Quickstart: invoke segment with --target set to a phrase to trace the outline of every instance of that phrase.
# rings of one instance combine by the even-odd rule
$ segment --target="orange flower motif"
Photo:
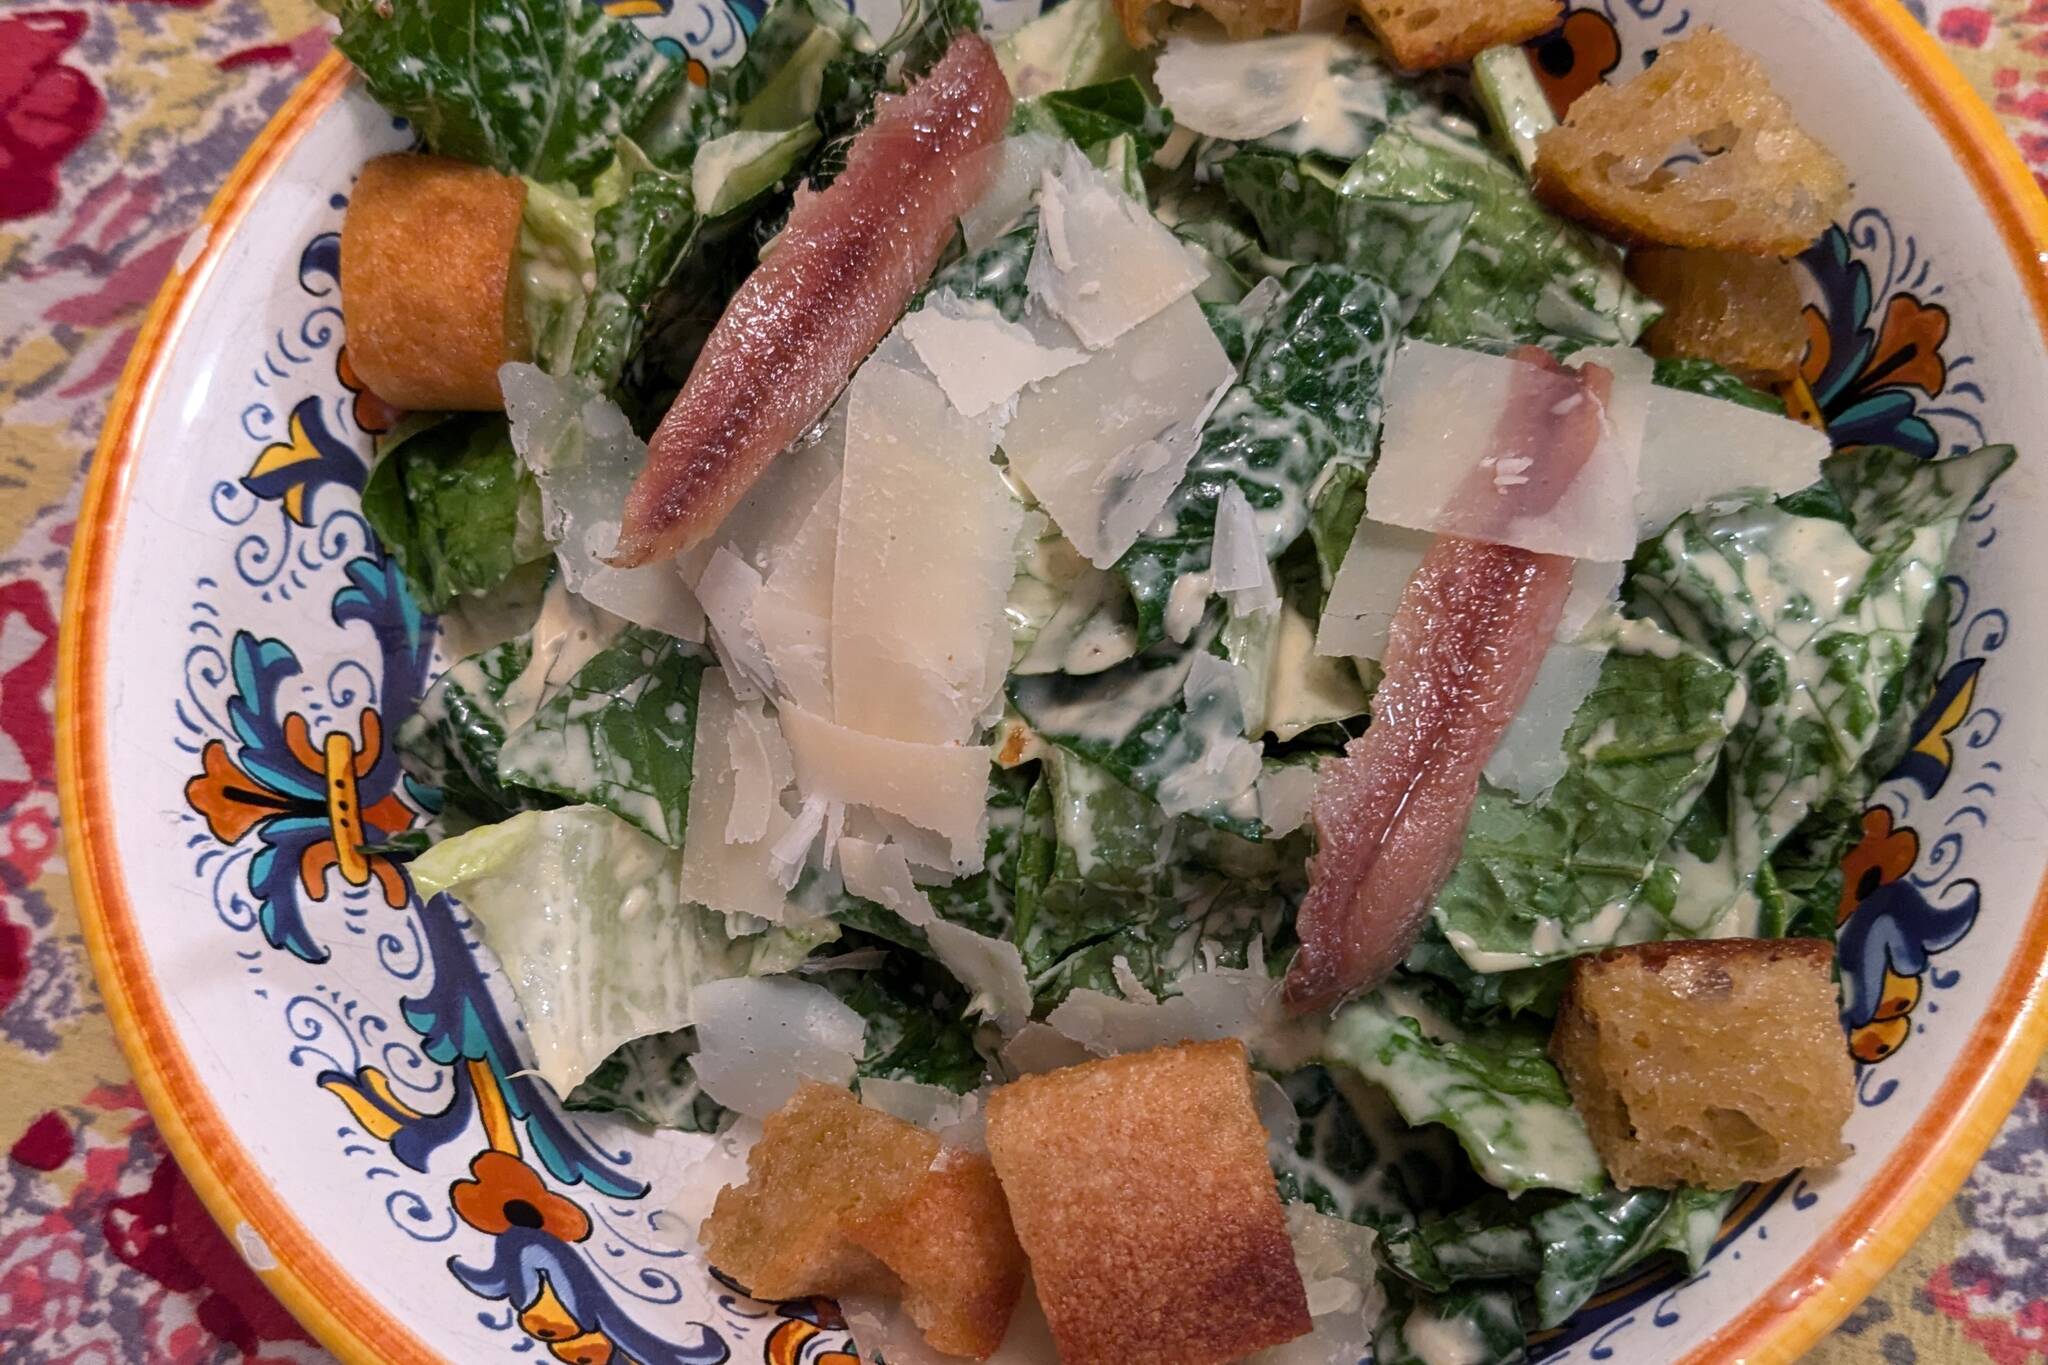
[[[1910,828],[1894,829],[1891,812],[1883,807],[1873,807],[1863,813],[1861,839],[1843,858],[1844,883],[1837,910],[1837,924],[1846,921],[1860,903],[1870,897],[1881,887],[1904,877],[1914,865],[1919,852],[1918,835]]]
[[[452,1206],[465,1223],[490,1235],[502,1235],[514,1227],[539,1230],[565,1242],[583,1241],[591,1232],[590,1219],[577,1204],[547,1189],[538,1174],[516,1157],[494,1149],[481,1152],[470,1164],[472,1179],[455,1182],[450,1189]]]
[[[1939,393],[1945,385],[1946,369],[1939,349],[1948,336],[1951,321],[1945,308],[1936,304],[1924,304],[1909,294],[1895,294],[1886,305],[1874,358],[1862,381],[1866,386],[1880,384],[1917,387],[1931,396]]]
[[[1573,102],[1618,67],[1621,49],[1613,22],[1597,10],[1577,9],[1568,14],[1558,28],[1529,45],[1537,78],[1555,115],[1562,118]]]

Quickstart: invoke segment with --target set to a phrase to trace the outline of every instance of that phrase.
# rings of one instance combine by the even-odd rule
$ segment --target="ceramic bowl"
[[[707,1140],[562,1113],[547,1089],[521,1073],[522,1026],[493,960],[453,914],[423,910],[397,866],[361,852],[418,821],[389,740],[439,666],[434,621],[417,611],[356,510],[371,435],[389,414],[351,379],[337,301],[337,232],[356,167],[408,138],[329,58],[260,136],[184,247],[141,336],[111,412],[79,525],[66,612],[60,718],[65,832],[87,933],[110,1014],[169,1144],[214,1214],[283,1301],[344,1358],[684,1362],[851,1362],[829,1304],[751,1302],[672,1247],[659,1225]],[[1953,1193],[2013,1101],[2044,1035],[2047,712],[2022,703],[2048,663],[2048,536],[2048,503],[2028,445],[2048,429],[2048,210],[1989,115],[1903,10],[1885,0],[1605,0],[1577,11],[1549,66],[1561,81],[1635,71],[1655,46],[1709,21],[1758,54],[1806,123],[1853,171],[1854,206],[1805,258],[1812,337],[1806,393],[1840,443],[1883,441],[1933,454],[2011,438],[2024,458],[1965,528],[1950,657],[1907,759],[1869,805],[1840,914],[1847,1029],[1860,1065],[1848,1163],[1752,1193],[1730,1216],[1711,1264],[1690,1282],[1656,1275],[1605,1294],[1538,1348],[1555,1360],[1789,1359],[1847,1311]],[[747,0],[683,0],[647,19],[707,62],[730,58],[753,20]]]

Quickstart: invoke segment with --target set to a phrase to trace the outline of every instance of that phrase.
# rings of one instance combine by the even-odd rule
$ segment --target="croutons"
[[[1653,248],[1632,252],[1627,260],[1629,279],[1664,308],[1664,313],[1645,333],[1641,342],[1653,355],[1703,358],[1723,365],[1755,384],[1788,379],[1797,372],[1807,341],[1795,265],[1788,261],[1719,251]]]
[[[1594,87],[1573,103],[1562,124],[1539,135],[1534,186],[1544,200],[1624,241],[1717,249],[1755,255],[1790,256],[1813,242],[1848,200],[1848,181],[1842,164],[1799,128],[1754,57],[1712,29],[1703,29],[1663,49],[1653,66],[1624,83]]]
[[[1646,943],[1575,959],[1550,1048],[1610,1175],[1619,1186],[1731,1188],[1746,1182],[1771,1180],[1803,1167],[1834,1164],[1850,1153],[1840,1134],[1853,1106],[1853,1077],[1831,974],[1833,944],[1819,939],[1728,940]]]
[[[846,1091],[808,1081],[784,1107],[765,1121],[763,1136],[749,1154],[747,1184],[723,1188],[699,1233],[710,1262],[765,1299],[862,1293],[899,1296],[935,1351],[983,1359],[999,1346],[1024,1283],[1025,1263],[990,1161],[976,1154],[943,1150],[937,1137],[907,1122],[862,1105]]]
[[[1311,1331],[1310,1315],[1254,1106],[1245,1047],[1233,1039],[1120,1055],[1022,1079],[995,1092],[988,1109],[987,1142],[1032,1270],[1036,1290],[1065,1365],[1200,1365],[1231,1360]]]
[[[503,407],[496,373],[503,363],[529,355],[520,278],[514,266],[525,194],[523,181],[448,157],[393,153],[365,164],[352,191],[341,234],[340,286],[348,359],[370,391],[395,408],[414,410],[491,410]]]
[[[1562,0],[1351,0],[1352,7],[1364,20],[1393,61],[1402,68],[1413,71],[1466,62],[1488,47],[1523,42],[1544,33],[1558,22],[1563,9]]]
[[[1178,8],[1198,8],[1218,21],[1232,39],[1246,39],[1274,32],[1294,32],[1300,25],[1300,0],[1166,0]],[[1118,17],[1127,41],[1134,47],[1143,48],[1157,41],[1159,32],[1152,22],[1152,14],[1163,0],[1115,0]]]

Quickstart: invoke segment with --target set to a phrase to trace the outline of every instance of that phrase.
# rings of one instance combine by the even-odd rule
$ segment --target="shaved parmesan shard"
[[[973,736],[1001,678],[989,678],[990,643],[1000,634],[1007,653],[1003,608],[1015,571],[1011,551],[1024,514],[991,461],[994,440],[986,426],[961,415],[933,382],[876,358],[857,374],[850,397],[831,617],[831,668],[835,720],[867,734],[922,744],[961,742]]]
[[[1261,969],[1213,968],[1188,974],[1178,983],[1181,993],[1155,1002],[1125,1001],[1087,987],[1073,991],[1047,1016],[1047,1024],[1099,1056],[1133,1052],[1185,1042],[1237,1037],[1258,1053],[1264,1040],[1290,1031],[1281,1006],[1278,981]]]
[[[1205,135],[1239,141],[1263,137],[1299,122],[1305,116],[1334,56],[1339,39],[1332,33],[1297,33],[1273,35],[1242,41],[1230,40],[1219,30],[1188,25],[1176,29],[1168,40],[1154,73],[1160,96],[1177,123]]]
[[[984,746],[914,744],[855,731],[791,704],[777,711],[793,754],[798,786],[805,796],[873,807],[897,815],[948,839],[955,865],[979,867],[991,749]]]
[[[1003,1074],[1012,1079],[1026,1075],[1040,1074],[1089,1061],[1097,1054],[1047,1023],[1030,1022],[1005,1043],[998,1055]]]
[[[737,697],[752,701],[774,690],[773,674],[753,621],[754,603],[763,583],[760,575],[749,564],[722,546],[714,552],[697,585],[697,594],[707,618],[716,651],[728,670],[728,682]]]
[[[1568,757],[1563,748],[1564,736],[1578,710],[1596,686],[1608,651],[1603,648],[1561,643],[1551,645],[1540,665],[1527,695],[1482,771],[1487,782],[1514,793],[1521,801],[1534,801],[1552,788],[1567,769]]]
[[[849,1086],[864,1050],[865,1020],[824,987],[788,975],[729,979],[710,983],[697,991],[695,1020],[698,1048],[691,1060],[698,1084],[711,1099],[748,1117],[767,1118],[790,1100],[804,1078],[840,1087]]]
[[[1645,538],[1662,532],[1678,516],[1721,500],[1759,492],[1777,497],[1818,482],[1821,462],[1832,452],[1826,432],[1790,419],[1723,400],[1656,386],[1650,394],[1636,505],[1638,533]]]
[[[1370,1354],[1374,1330],[1385,1308],[1385,1295],[1378,1282],[1374,1249],[1376,1234],[1371,1228],[1320,1213],[1307,1204],[1289,1203],[1286,1212],[1297,1267],[1304,1285],[1314,1329],[1307,1335],[1248,1357],[1245,1365],[1320,1365],[1361,1360]]]
[[[1100,350],[1198,288],[1208,272],[1173,233],[1070,144],[1065,148],[1058,172],[1044,171],[1041,186],[1041,231],[1025,276],[1032,296],[1070,327],[1088,349]]]
[[[813,796],[804,799],[797,814],[769,847],[769,857],[777,882],[785,891],[794,887],[827,824],[828,808],[833,804],[825,798]]]
[[[1331,587],[1317,632],[1316,652],[1323,655],[1378,660],[1384,652],[1390,624],[1407,583],[1413,577],[1434,537],[1430,533],[1385,525],[1366,519],[1360,521]],[[1574,563],[1570,588],[1555,636],[1559,642],[1575,641],[1604,609],[1615,601],[1627,566],[1623,564],[1580,559]]]
[[[1257,781],[1260,820],[1270,835],[1279,836],[1293,832],[1305,823],[1312,805],[1316,780],[1314,766],[1304,763],[1268,765]]]
[[[965,246],[969,252],[978,252],[1008,231],[1028,210],[1041,185],[1044,173],[1058,165],[1066,140],[1041,133],[1026,133],[1008,138],[983,155],[995,161],[982,197],[959,217]]]
[[[1634,350],[1604,350],[1583,361],[1609,370],[1615,378],[1609,399],[1600,404],[1570,370],[1546,371],[1523,360],[1409,340],[1396,352],[1387,376],[1381,453],[1367,489],[1367,513],[1373,520],[1414,530],[1447,533],[1544,554],[1615,562],[1628,560],[1638,541],[1635,492],[1649,394],[1651,361]],[[1599,406],[1593,450],[1583,463],[1561,467],[1543,458],[1557,431],[1595,418],[1579,409],[1592,402]],[[1511,394],[1519,394],[1514,423],[1504,426]],[[1526,445],[1500,439],[1516,432]]]
[[[841,483],[837,477],[823,488],[787,545],[783,547],[754,602],[753,623],[780,694],[813,711],[825,713],[831,710],[830,673],[830,638]]]
[[[843,1295],[837,1303],[862,1361],[887,1361],[889,1365],[959,1365],[960,1358],[935,1351],[899,1299],[876,1295]],[[1059,1358],[1051,1330],[1028,1280],[999,1347],[982,1365],[1044,1365]]]
[[[675,561],[665,558],[628,571],[604,562],[618,541],[621,502],[646,460],[646,450],[619,409],[584,381],[557,379],[531,364],[511,363],[501,367],[499,381],[505,400],[513,445],[523,464],[534,474],[542,496],[543,530],[555,545],[564,585],[581,598],[633,623],[694,642],[704,639],[704,618]]]
[[[769,852],[793,822],[777,798],[793,779],[791,758],[773,718],[765,714],[760,703],[742,704],[735,697],[723,669],[707,669],[700,680],[692,778],[678,891],[685,899],[721,913],[753,915],[768,921],[781,921],[787,908],[785,889]]]
[[[958,412],[974,417],[1008,402],[1027,386],[1086,360],[1086,353],[1075,348],[1043,345],[1026,326],[1008,321],[988,300],[965,300],[948,290],[933,293],[923,307],[907,316],[900,326],[903,334]]]
[[[941,963],[971,991],[970,1011],[988,1015],[1005,1034],[1016,1032],[1030,1017],[1032,997],[1021,954],[1014,944],[987,936],[940,918],[927,895],[915,885],[904,852],[894,844],[876,844],[851,837],[838,840],[838,854],[846,888],[851,894],[883,905],[914,926],[922,929]]]
[[[1199,758],[1164,775],[1158,784],[1156,796],[1161,809],[1170,815],[1226,808],[1251,789],[1261,775],[1262,750],[1245,737],[1246,694],[1252,683],[1245,668],[1200,651],[1194,654],[1182,689],[1189,727],[1212,731],[1213,741],[1202,745]]]
[[[1228,600],[1233,616],[1275,613],[1280,605],[1279,593],[1250,504],[1240,485],[1232,481],[1218,499],[1211,559],[1212,588]]]
[[[1106,350],[1024,392],[1002,441],[1012,469],[1080,553],[1099,568],[1109,569],[1159,513],[1184,474],[1198,444],[1200,418],[1215,394],[1234,378],[1234,370],[1192,295],[1176,300]]]
[[[861,1078],[859,1089],[862,1103],[939,1135],[946,1146],[958,1149],[980,1150],[983,1096],[979,1092],[957,1093],[937,1085],[874,1076]]]

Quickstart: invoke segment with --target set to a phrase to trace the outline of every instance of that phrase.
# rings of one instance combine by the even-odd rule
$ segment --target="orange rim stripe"
[[[205,281],[281,160],[349,83],[347,63],[331,52],[259,135],[200,220],[206,244],[188,270],[172,271],[151,309],[112,401],[79,516],[64,607],[56,717],[61,810],[67,855],[87,944],[113,1026],[166,1142],[209,1211],[227,1230],[246,1224],[267,1244],[277,1265],[261,1274],[268,1287],[335,1354],[351,1362],[427,1361],[440,1358],[359,1285],[291,1213],[197,1078],[142,951],[115,847],[100,702],[110,578],[142,423],[156,399],[162,368]],[[1792,1361],[1842,1318],[1919,1235],[1961,1184],[2014,1104],[2048,1037],[2048,884],[2043,884],[2006,977],[1943,1088],[1902,1148],[1815,1247],[1736,1318],[1688,1357],[1689,1362]],[[1830,5],[1878,53],[1949,143],[2007,244],[2044,337],[2048,340],[2048,206],[1996,120],[1934,42],[1894,0],[1829,0]]]

